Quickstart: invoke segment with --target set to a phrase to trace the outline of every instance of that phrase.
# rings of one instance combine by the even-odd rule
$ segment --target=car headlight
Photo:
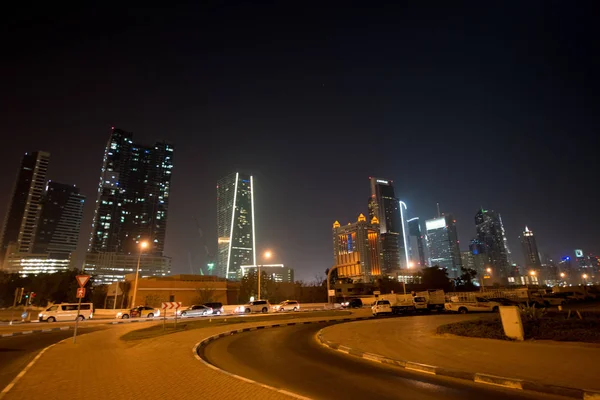
[[[116,316],[119,317],[121,317],[123,313],[122,312],[118,312]]]
[[[43,313],[39,313],[38,315],[38,319],[39,318],[43,317]]]

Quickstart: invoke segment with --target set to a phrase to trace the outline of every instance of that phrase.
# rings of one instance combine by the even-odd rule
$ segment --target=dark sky
[[[595,2],[441,2],[439,7],[415,2],[399,5],[341,2],[325,8],[317,3],[284,1],[277,3],[219,1],[165,8],[99,5],[67,8],[56,2],[39,9],[3,10],[1,29],[0,107],[4,145],[0,147],[0,219],[5,214],[12,184],[23,152],[38,149],[51,151],[50,179],[79,185],[88,197],[80,248],[86,249],[103,152],[112,125],[134,132],[137,142],[171,141],[176,147],[166,253],[174,258],[174,272],[190,272],[189,253],[195,266],[204,263],[203,242],[216,251],[216,179],[239,168],[256,175],[257,249],[272,249],[276,260],[295,267],[297,278],[311,280],[332,264],[331,224],[337,219],[346,224],[366,209],[371,175],[394,180],[400,197],[408,204],[410,217],[430,218],[436,214],[436,203],[456,216],[463,248],[474,235],[474,215],[480,206],[501,212],[515,261],[523,261],[517,237],[526,224],[535,232],[541,250],[557,257],[582,247],[586,253],[600,253],[598,200],[599,154],[598,9]],[[197,217],[205,235],[202,239],[192,217]]]

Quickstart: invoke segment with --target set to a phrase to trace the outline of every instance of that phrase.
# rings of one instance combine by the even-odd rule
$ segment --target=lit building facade
[[[529,230],[526,225],[525,229],[520,237],[520,240],[525,261],[525,266],[527,270],[534,270],[539,271],[542,266],[536,241],[533,231]]]
[[[418,217],[407,220],[408,234],[408,240],[410,257],[410,261],[416,266],[423,267],[426,265],[426,261],[424,247],[424,237],[421,230],[420,222]]]
[[[251,175],[240,173],[233,173],[219,180],[217,186],[217,228],[218,240],[217,275],[228,279],[239,280],[242,275],[241,265],[256,265],[256,257],[254,208],[253,179]]]
[[[23,157],[13,190],[0,241],[0,266],[11,245],[11,253],[32,253],[46,183],[50,154],[42,151],[37,152],[27,153]]]
[[[85,198],[77,187],[50,181],[47,186],[43,201],[41,214],[39,220],[32,253],[47,254],[50,259],[69,259],[76,250],[82,221]]]
[[[97,264],[98,253],[106,253],[123,255],[123,260],[128,260],[127,255],[137,256],[140,251],[139,242],[144,241],[148,243],[148,248],[144,251],[145,255],[159,258],[163,256],[166,232],[173,162],[173,146],[165,142],[158,142],[153,146],[145,146],[133,142],[133,134],[113,127],[105,150],[98,191],[91,235],[84,268],[95,268],[97,283],[104,283],[107,278],[115,276],[114,271],[117,265]],[[149,263],[140,267],[146,270],[157,265],[170,265],[170,260],[166,257],[159,264]],[[161,267],[155,273],[160,276],[165,269]],[[142,257],[143,263],[150,257]],[[123,280],[122,273],[117,280]]]
[[[507,241],[500,214],[492,210],[488,210],[480,209],[475,216],[475,220],[477,235],[477,240],[483,245],[492,267],[498,278],[503,280],[511,275],[510,253],[507,245]]]
[[[382,273],[390,275],[399,270],[408,267],[406,264],[407,257],[404,232],[404,225],[399,200],[396,196],[393,184],[394,181],[370,177],[371,196],[368,201],[369,221],[376,217],[379,222],[381,239],[382,253]]]
[[[109,284],[113,282],[124,282],[127,274],[135,274],[137,268],[138,258],[140,261],[139,277],[165,276],[171,274],[171,258],[149,254],[131,254],[127,254],[112,252],[98,252],[96,253],[89,253],[86,255],[84,271],[94,277],[94,284]]]
[[[263,265],[260,265],[261,276],[265,274],[270,277],[273,281],[277,282],[290,283],[294,283],[294,268],[286,267],[282,264],[267,264]],[[257,265],[244,265],[246,266],[241,266],[242,276],[247,275],[250,271],[255,273],[257,269]]]
[[[460,277],[462,262],[456,226],[456,220],[450,215],[445,215],[438,218],[431,219],[426,221],[427,245],[429,250],[430,266],[438,266],[446,269],[450,278],[455,278]]]
[[[377,217],[373,217],[369,223],[364,215],[360,213],[357,222],[342,226],[336,221],[333,226],[333,234],[334,266],[337,266],[337,274],[338,278],[347,278],[355,281],[370,282],[373,278],[381,275],[382,255],[381,257],[382,250],[379,226],[379,222]]]

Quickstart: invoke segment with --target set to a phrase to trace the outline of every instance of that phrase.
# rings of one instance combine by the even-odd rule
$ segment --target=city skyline
[[[408,205],[408,218],[418,217],[423,221],[435,215],[436,202],[455,216],[462,250],[475,235],[473,213],[481,206],[499,211],[515,261],[523,264],[518,238],[525,225],[533,227],[540,252],[556,259],[574,255],[574,249],[600,255],[599,217],[594,211],[597,177],[595,98],[599,83],[591,78],[600,65],[589,51],[594,34],[580,20],[594,13],[549,5],[543,9],[525,4],[518,11],[491,4],[478,10],[458,6],[436,11],[417,3],[411,6],[393,5],[367,10],[344,8],[294,14],[289,20],[270,18],[267,7],[257,5],[248,19],[248,10],[218,6],[218,13],[196,4],[161,13],[124,6],[121,10],[68,10],[76,25],[65,23],[62,5],[41,15],[17,14],[9,26],[20,40],[7,43],[2,76],[9,77],[3,86],[3,133],[11,145],[0,148],[0,164],[7,173],[0,176],[0,221],[6,216],[15,169],[24,152],[42,148],[52,154],[49,176],[59,182],[76,182],[87,199],[77,255],[81,262],[89,236],[106,136],[112,125],[134,132],[141,143],[171,140],[178,150],[164,253],[173,256],[173,272],[187,273],[207,264],[204,245],[217,254],[215,182],[232,171],[246,170],[256,178],[257,246],[273,249],[274,261],[295,267],[297,279],[310,280],[331,265],[331,220],[352,221],[358,211],[365,213],[370,192],[365,180],[374,175],[395,181],[396,195]],[[468,32],[457,31],[453,22],[458,18],[469,27]],[[107,32],[106,20],[119,24],[121,29]],[[34,96],[21,88],[35,87]],[[364,20],[359,29],[350,21]]]

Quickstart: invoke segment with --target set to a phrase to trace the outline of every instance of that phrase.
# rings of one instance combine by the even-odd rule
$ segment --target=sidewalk
[[[600,357],[600,346],[591,344],[542,341],[538,342],[515,342],[487,339],[465,338],[449,335],[435,335],[435,329],[440,325],[471,319],[475,316],[443,315],[433,315],[373,320],[347,323],[324,328],[321,332],[322,339],[348,347],[354,351],[371,353],[397,360],[402,360],[470,373],[479,373],[526,380],[544,384],[600,391],[600,381],[597,368],[597,361]]]
[[[180,400],[206,398],[213,400],[228,399],[263,399],[268,400],[291,399],[286,395],[258,385],[240,380],[208,367],[194,357],[193,350],[194,345],[207,337],[231,330],[277,323],[275,317],[273,321],[248,323],[192,330],[145,340],[125,342],[118,339],[127,332],[145,327],[138,324],[119,325],[111,329],[87,334],[78,338],[75,345],[70,339],[54,346],[44,353],[40,358],[6,395],[3,400],[30,398],[61,399],[65,398],[150,400],[154,399],[173,398]],[[348,316],[299,318],[289,322],[314,321],[349,318]]]

